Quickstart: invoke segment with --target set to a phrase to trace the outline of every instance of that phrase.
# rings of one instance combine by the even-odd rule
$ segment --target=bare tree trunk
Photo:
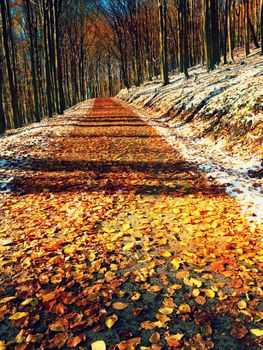
[[[233,47],[232,23],[231,11],[232,5],[232,0],[226,0],[227,14],[227,19],[226,17],[227,25],[227,32],[228,42],[229,62],[232,63],[234,62],[233,51]]]
[[[4,133],[6,129],[6,122],[4,110],[3,101],[3,61],[4,59],[2,51],[2,43],[0,39],[0,134]]]
[[[32,80],[34,96],[35,116],[36,121],[38,122],[40,121],[39,106],[38,92],[37,88],[36,71],[35,63],[34,50],[32,27],[31,12],[30,4],[29,0],[26,0],[26,4],[27,16],[29,33],[30,45],[30,56],[31,62]]]
[[[249,33],[249,20],[248,22],[249,14],[249,0],[243,0],[244,8],[244,41],[245,57],[247,57],[249,55],[250,51],[249,44],[250,46]]]
[[[54,0],[55,8],[55,34],[56,46],[55,44],[56,50],[57,71],[58,86],[59,98],[59,113],[62,115],[65,109],[65,100],[63,88],[63,76],[62,72],[61,53],[60,45],[59,30],[60,30],[59,25],[59,20],[61,13],[62,0]]]
[[[160,51],[161,71],[161,77],[164,84],[166,86],[169,82],[168,72],[167,51],[167,13],[166,0],[158,0],[159,12],[159,25],[160,45]]]
[[[53,112],[52,108],[51,89],[50,67],[49,60],[48,50],[47,37],[47,15],[46,2],[47,1],[43,0],[43,17],[44,15],[43,22],[43,30],[44,34],[43,39],[44,43],[45,63],[45,67],[46,87],[46,93],[48,112],[48,117],[52,117]]]

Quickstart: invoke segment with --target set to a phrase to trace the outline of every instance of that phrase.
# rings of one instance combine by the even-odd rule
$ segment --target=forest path
[[[251,333],[251,329],[262,327],[262,259],[263,249],[258,225],[249,223],[242,215],[235,200],[226,195],[223,188],[210,181],[192,164],[186,161],[150,126],[145,123],[129,108],[113,99],[106,98],[83,103],[68,111],[65,116],[56,118],[38,126],[29,127],[3,140],[1,159],[5,173],[14,176],[9,192],[1,194],[0,253],[1,266],[0,313],[0,340],[16,349],[54,348],[88,348],[93,341],[102,340],[108,345],[120,344],[117,349],[130,349],[137,344],[154,349],[182,348],[189,349],[258,349],[262,347],[262,339]],[[11,152],[9,146],[15,142],[15,148]]]

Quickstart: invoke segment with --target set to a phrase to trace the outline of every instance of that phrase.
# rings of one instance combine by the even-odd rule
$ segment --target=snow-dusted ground
[[[163,87],[158,80],[146,83],[141,87],[122,90],[117,97],[121,100],[129,103],[143,119],[158,130],[166,139],[169,144],[181,152],[185,159],[196,163],[201,171],[205,171],[208,179],[216,179],[217,182],[226,186],[226,192],[238,199],[244,211],[249,219],[263,223],[263,180],[258,178],[251,178],[248,172],[262,170],[263,146],[263,57],[258,55],[258,51],[254,51],[252,55],[246,60],[239,59],[236,64],[223,66],[212,72],[208,73],[200,66],[190,69],[190,80],[185,80],[182,74],[171,76],[169,85]]]
[[[9,131],[5,134],[0,136],[0,193],[8,193],[12,190],[14,178],[26,170],[19,170],[19,168],[24,168],[27,163],[30,162],[30,158],[35,156],[38,157],[40,152],[47,154],[52,154],[52,146],[49,145],[49,138],[50,134],[60,136],[64,131],[65,126],[70,126],[72,120],[67,120],[65,116],[77,117],[92,108],[94,100],[88,100],[77,105],[65,111],[64,116],[59,116],[49,119],[45,118],[39,123],[34,123],[18,129]]]

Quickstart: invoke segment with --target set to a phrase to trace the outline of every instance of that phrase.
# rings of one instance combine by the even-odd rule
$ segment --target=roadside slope
[[[183,73],[171,76],[169,85],[163,87],[159,80],[147,82],[140,87],[133,87],[129,90],[124,89],[116,96],[125,102],[132,103],[137,106],[146,108],[147,112],[154,112],[153,118],[173,128],[179,129],[181,135],[199,138],[207,137],[214,142],[221,142],[221,146],[233,154],[238,154],[242,153],[249,157],[253,154],[262,159],[263,155],[262,143],[263,137],[263,57],[259,55],[259,51],[255,50],[245,61],[242,56],[237,56],[236,63],[223,65],[211,72],[207,72],[205,68],[201,66],[194,67],[189,70],[190,80],[185,80]]]

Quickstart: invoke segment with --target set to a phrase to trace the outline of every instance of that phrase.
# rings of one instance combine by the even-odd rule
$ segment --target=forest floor
[[[0,177],[1,181],[0,208],[0,349],[91,349],[96,350],[111,349],[182,349],[255,350],[263,348],[263,259],[262,224],[257,221],[251,222],[243,213],[237,200],[226,193],[224,184],[219,184],[199,169],[197,163],[186,160],[176,148],[169,145],[157,130],[140,118],[134,110],[115,99],[97,99],[82,103],[61,116],[11,132],[1,139]]]

